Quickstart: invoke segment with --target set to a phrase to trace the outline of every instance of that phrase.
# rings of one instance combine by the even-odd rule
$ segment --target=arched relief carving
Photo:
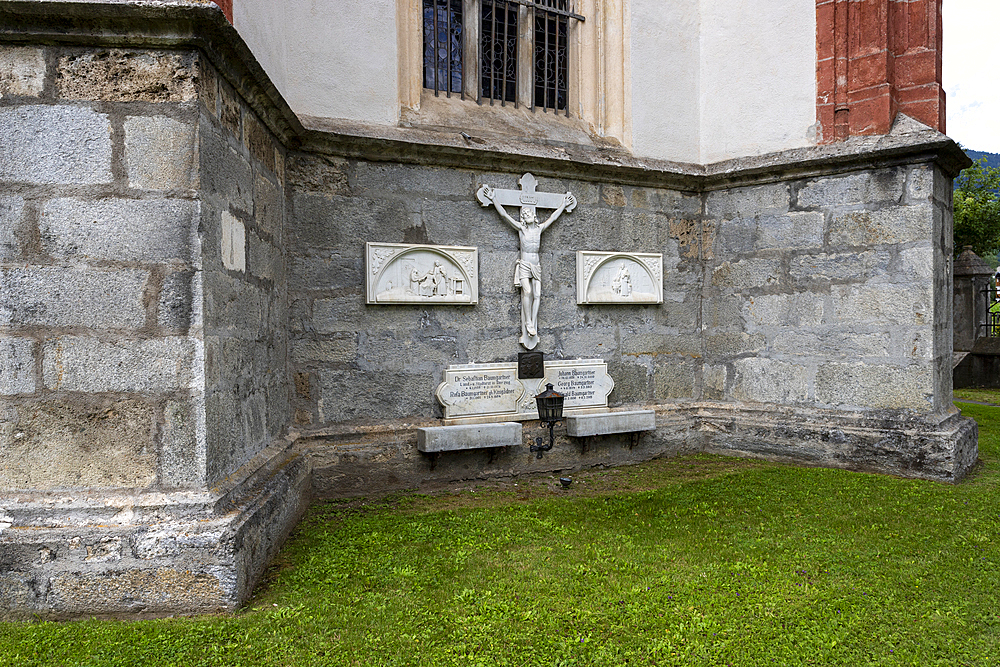
[[[472,247],[366,243],[366,303],[379,305],[409,303],[475,305],[478,301],[478,248]]]
[[[663,302],[663,286],[662,253],[637,253],[577,251],[577,303],[581,305],[590,304],[658,304]]]

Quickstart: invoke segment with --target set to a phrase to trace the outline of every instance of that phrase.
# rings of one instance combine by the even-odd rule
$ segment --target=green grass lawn
[[[131,622],[0,624],[0,665],[511,665],[1000,665],[1000,408],[966,403],[959,406],[980,423],[980,465],[968,481],[956,486],[882,476],[701,456],[656,461],[637,467],[579,473],[565,492],[553,478],[516,479],[434,495],[324,504],[312,507],[249,607],[233,615]]]

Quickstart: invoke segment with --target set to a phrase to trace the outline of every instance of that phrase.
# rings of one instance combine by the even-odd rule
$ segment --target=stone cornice
[[[303,127],[238,33],[228,22],[220,9],[210,0],[88,0],[67,2],[59,0],[0,0],[0,42],[60,46],[90,46],[106,48],[195,48],[203,52],[224,78],[232,84],[274,134],[289,147],[296,148],[304,132]]]
[[[242,39],[212,0],[0,0],[0,41],[30,44],[139,48],[198,48],[241,95],[288,148],[352,158],[495,171],[530,172],[543,176],[614,182],[626,185],[673,188],[693,193],[798,178],[807,178],[904,163],[933,162],[952,177],[972,162],[950,138],[901,114],[888,135],[856,137],[840,143],[791,150],[703,165],[637,157],[617,145],[595,139],[594,146],[520,141],[493,137],[477,137],[472,129],[467,133],[415,127],[384,127],[326,119],[297,118]]]

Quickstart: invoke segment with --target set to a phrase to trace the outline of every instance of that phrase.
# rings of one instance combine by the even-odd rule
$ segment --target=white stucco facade
[[[813,0],[701,0],[700,83],[699,88],[701,149],[699,162],[710,163],[734,157],[760,154],[815,144],[816,102],[816,9]]]
[[[702,164],[815,144],[816,102],[816,9],[814,0],[628,0],[624,94],[629,101],[621,142],[639,156]],[[402,77],[420,77],[413,67],[401,66],[400,54],[407,53],[398,21],[419,23],[419,0],[238,0],[234,4],[234,24],[292,108],[298,115],[395,126],[400,120]],[[622,90],[599,91],[605,101],[623,95]],[[580,30],[595,30],[597,20]],[[595,38],[588,34],[585,45]]]
[[[300,116],[341,119],[378,124],[396,124],[399,116],[396,2],[392,0],[238,0],[234,4],[233,23],[290,106]]]

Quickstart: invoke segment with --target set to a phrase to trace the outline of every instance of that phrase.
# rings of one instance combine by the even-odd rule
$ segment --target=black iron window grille
[[[986,307],[985,316],[985,322],[980,321],[979,326],[978,337],[988,337],[993,338],[1000,337],[1000,285],[992,285],[980,291]]]
[[[568,11],[568,0],[540,0],[536,5],[534,32],[534,79],[533,106],[556,111],[566,110],[568,116],[568,50],[567,46],[568,32],[568,15],[548,10]]]
[[[481,92],[481,97],[489,100],[492,105],[495,99],[503,104],[510,102],[517,103],[518,37],[518,2],[503,0],[483,0],[481,15]]]
[[[463,0],[423,0],[423,69],[424,87],[433,89],[436,95],[443,91],[450,97],[451,93],[461,94],[464,99],[463,76],[463,45],[464,39]]]
[[[423,0],[423,84],[437,95],[443,91],[450,97],[452,93],[473,97],[479,102],[521,105],[569,114],[570,44],[573,21],[585,21],[584,17],[574,12],[571,0]]]

